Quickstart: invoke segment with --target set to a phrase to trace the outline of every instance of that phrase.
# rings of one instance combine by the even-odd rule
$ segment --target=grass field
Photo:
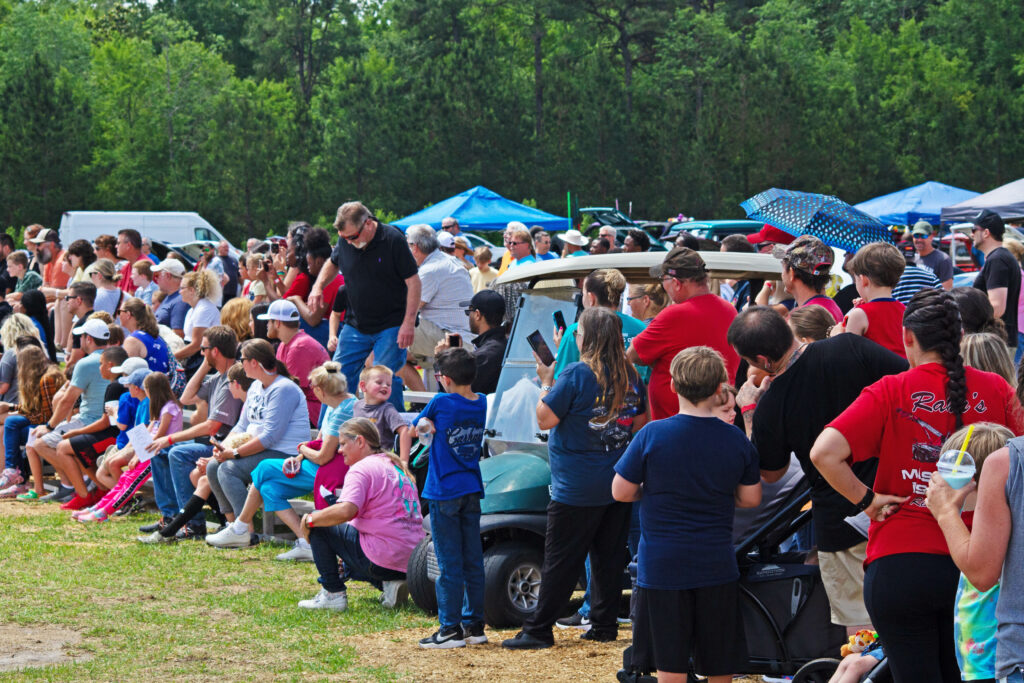
[[[295,603],[318,591],[314,566],[274,561],[283,546],[267,545],[236,551],[220,551],[194,541],[155,547],[136,543],[137,527],[156,518],[152,514],[90,525],[76,523],[54,506],[0,501],[0,681],[157,681],[318,680],[375,681],[474,680],[499,681],[614,680],[629,631],[616,643],[594,644],[579,640],[577,631],[557,632],[555,649],[523,653],[504,652],[498,643],[513,632],[488,631],[492,643],[459,650],[422,652],[414,643],[437,627],[435,620],[411,605],[394,611],[380,607],[374,588],[356,581],[349,584],[349,609],[344,614],[299,610]],[[10,671],[17,657],[36,651],[64,656],[64,663]]]

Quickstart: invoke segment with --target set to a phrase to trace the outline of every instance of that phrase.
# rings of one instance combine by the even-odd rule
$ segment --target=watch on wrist
[[[549,384],[541,384],[540,389],[543,392],[549,392],[552,390],[553,386]]]
[[[872,503],[875,497],[875,493],[872,489],[868,488],[867,492],[860,502],[856,505],[856,509],[861,512],[867,509]]]

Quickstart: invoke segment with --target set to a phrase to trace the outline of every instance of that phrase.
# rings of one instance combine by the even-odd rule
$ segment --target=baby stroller
[[[810,487],[804,481],[791,491],[777,512],[765,522],[752,530],[736,545],[736,554],[741,576],[742,613],[748,650],[748,662],[737,674],[793,677],[793,683],[826,683],[835,672],[840,662],[836,657],[847,639],[845,628],[831,623],[829,604],[817,565],[804,564],[808,553],[800,551],[780,552],[780,546],[811,521],[811,510],[802,510],[810,498]],[[642,634],[637,630],[632,645],[625,650],[618,680],[627,683],[654,681],[652,653]],[[884,660],[862,680],[880,683],[892,683]],[[636,562],[629,566],[635,589]],[[691,662],[691,680],[696,673]]]

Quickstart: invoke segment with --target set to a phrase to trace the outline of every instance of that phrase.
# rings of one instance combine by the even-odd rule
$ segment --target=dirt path
[[[13,671],[29,667],[40,667],[87,659],[91,656],[76,650],[76,646],[81,642],[81,635],[77,632],[69,629],[53,626],[25,626],[13,624],[0,624],[0,671]]]

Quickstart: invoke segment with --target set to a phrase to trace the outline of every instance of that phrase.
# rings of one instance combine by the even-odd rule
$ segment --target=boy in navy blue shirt
[[[641,537],[638,556],[637,603],[633,642],[641,649],[649,642],[660,682],[685,681],[692,651],[698,668],[713,683],[728,683],[747,657],[739,603],[738,572],[732,541],[734,508],[758,506],[761,497],[759,463],[755,449],[740,429],[717,418],[715,411],[728,378],[722,355],[709,347],[692,347],[679,352],[671,363],[672,387],[679,397],[679,414],[647,424],[636,435],[617,464],[611,492],[617,501],[640,501]]]
[[[479,466],[486,415],[486,398],[470,389],[476,374],[476,364],[472,352],[457,346],[437,354],[435,364],[445,393],[436,395],[415,420],[418,427],[422,419],[434,435],[430,449],[427,474],[422,497],[430,501],[431,530],[439,571],[436,586],[440,630],[419,641],[420,647],[430,649],[446,649],[487,642],[483,623],[484,574],[480,533],[480,504],[483,488]]]

